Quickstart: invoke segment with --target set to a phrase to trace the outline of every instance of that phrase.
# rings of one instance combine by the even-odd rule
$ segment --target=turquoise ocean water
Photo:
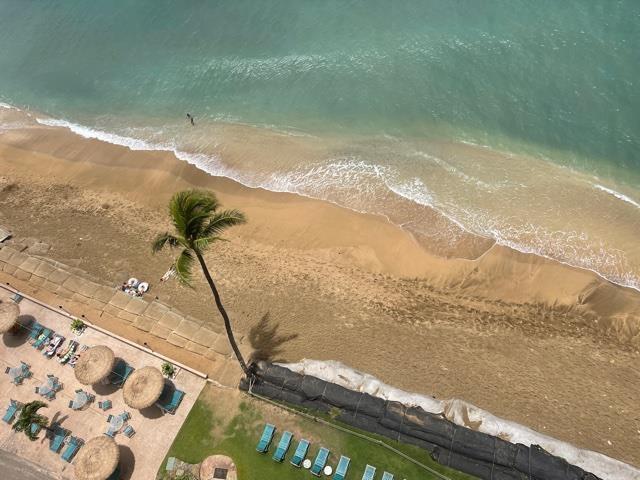
[[[77,132],[137,148],[169,148],[211,173],[231,176],[247,184],[324,198],[359,210],[380,213],[425,239],[437,238],[446,254],[456,255],[460,229],[524,250],[596,271],[615,282],[640,288],[640,188],[640,1],[557,1],[493,0],[317,1],[305,0],[259,1],[47,1],[0,0],[0,102],[41,113],[43,123],[71,127]],[[422,210],[435,208],[451,226],[436,223]],[[196,129],[185,123],[186,111],[196,116]]]

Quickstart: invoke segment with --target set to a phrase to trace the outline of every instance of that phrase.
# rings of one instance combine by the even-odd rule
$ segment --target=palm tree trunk
[[[200,253],[196,251],[195,253],[197,257],[207,281],[213,294],[218,310],[223,318],[225,327],[229,342],[244,373],[248,377],[250,377],[250,371],[239,349],[235,340],[228,315],[221,301],[218,291],[205,263],[204,259]]]

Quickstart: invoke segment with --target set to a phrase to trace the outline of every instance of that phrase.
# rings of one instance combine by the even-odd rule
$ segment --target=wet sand
[[[334,359],[377,376],[398,387],[440,397],[460,397],[496,414],[566,441],[640,465],[640,414],[636,408],[640,392],[640,294],[602,280],[595,274],[495,245],[475,260],[437,257],[415,241],[411,235],[379,216],[360,214],[328,203],[292,195],[247,188],[225,178],[214,178],[164,152],[138,152],[80,137],[61,129],[37,127],[7,131],[0,136],[0,223],[12,228],[17,238],[36,238],[52,245],[51,258],[79,267],[115,286],[132,275],[152,281],[152,294],[201,319],[216,315],[200,277],[192,290],[157,281],[170,265],[170,254],[151,255],[149,244],[155,234],[169,228],[165,207],[173,191],[191,187],[214,189],[225,206],[242,209],[250,222],[226,235],[230,241],[216,245],[207,257],[237,329],[254,341],[262,357],[295,362],[303,358]]]

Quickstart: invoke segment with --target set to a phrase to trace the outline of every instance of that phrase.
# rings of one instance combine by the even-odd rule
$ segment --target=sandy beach
[[[170,254],[151,256],[150,241],[154,235],[169,228],[165,205],[174,191],[192,187],[212,189],[225,206],[244,210],[250,222],[228,234],[228,241],[214,246],[207,258],[238,331],[251,338],[270,339],[258,356],[293,362],[305,358],[338,360],[403,389],[443,398],[460,397],[493,413],[584,448],[591,449],[640,466],[640,353],[640,293],[608,282],[591,272],[498,246],[489,245],[473,260],[439,257],[403,230],[379,216],[361,214],[328,203],[293,195],[248,188],[227,179],[212,177],[166,152],[138,151],[83,138],[63,129],[35,126],[6,131],[0,135],[0,224],[11,228],[17,239],[32,238],[51,244],[48,256],[81,269],[109,284],[117,285],[131,276],[151,281],[153,295],[200,319],[217,316],[201,278],[193,290],[157,281],[170,265]]]

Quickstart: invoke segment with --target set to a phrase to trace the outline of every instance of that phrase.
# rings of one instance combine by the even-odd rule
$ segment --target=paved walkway
[[[0,450],[0,466],[1,478],[9,480],[12,479],[19,480],[56,480],[51,476],[48,473],[29,461],[3,450]]]
[[[79,317],[85,314],[88,320],[98,324],[107,325],[111,319],[121,322],[165,341],[172,346],[203,358],[214,366],[207,372],[210,378],[224,385],[236,386],[241,374],[235,361],[230,361],[232,354],[223,325],[203,321],[184,314],[156,300],[152,296],[142,297],[133,297],[113,287],[102,285],[90,279],[78,269],[66,266],[53,260],[19,251],[8,245],[0,245],[0,271],[37,291],[38,298],[64,305],[65,309]],[[236,339],[244,352],[249,352],[250,348],[243,340],[242,335],[237,335]]]

